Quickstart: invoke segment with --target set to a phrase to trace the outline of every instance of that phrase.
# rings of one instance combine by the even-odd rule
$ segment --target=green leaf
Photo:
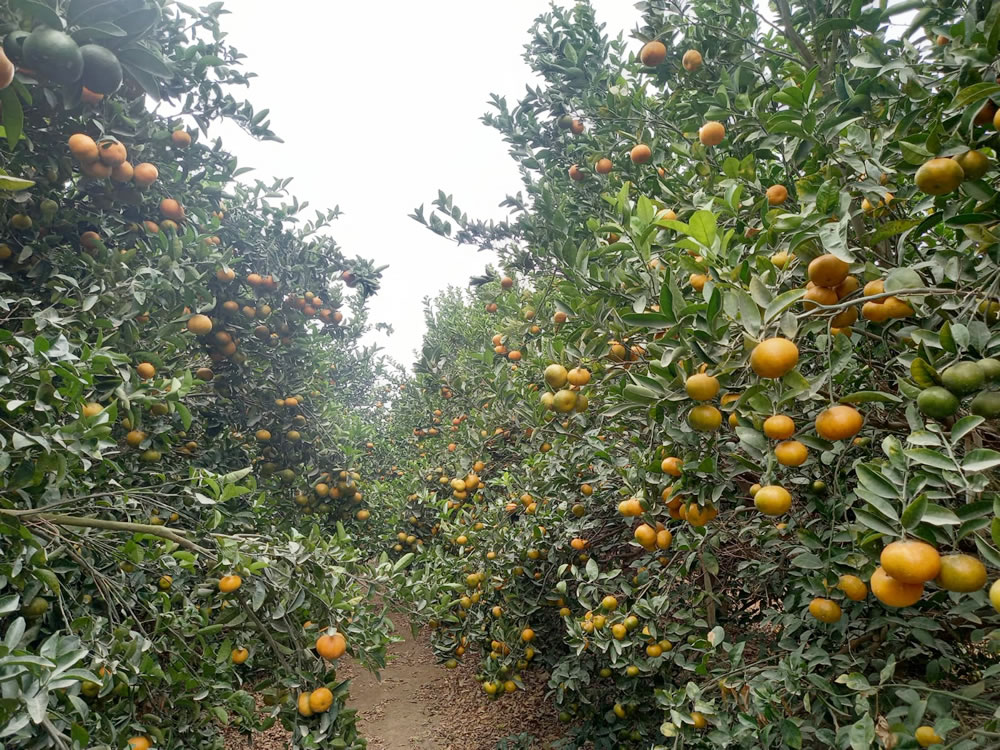
[[[39,0],[11,0],[10,7],[18,9],[31,18],[35,25],[43,25],[53,29],[60,30],[64,28],[63,20],[53,8]]]
[[[1000,93],[1000,86],[995,83],[985,82],[980,82],[964,88],[958,92],[952,101],[949,108],[952,109],[962,108],[975,103],[983,102],[988,98],[993,97]]]
[[[767,306],[764,313],[764,321],[765,325],[774,319],[774,317],[781,313],[800,299],[807,291],[803,288],[798,288],[784,292],[773,299]]]
[[[793,748],[795,750],[801,750],[802,746],[802,735],[798,726],[791,720],[786,718],[781,721],[781,730],[782,740],[785,747]]]
[[[854,510],[856,519],[869,528],[888,536],[896,536],[898,531],[884,521],[872,514],[862,510]]]
[[[1000,465],[1000,452],[989,449],[976,449],[969,452],[965,457],[962,463],[963,470],[971,472],[983,471]]]
[[[699,210],[692,215],[689,221],[688,230],[688,234],[707,247],[711,246],[716,235],[716,217],[711,211],[703,210]]]
[[[661,313],[629,313],[621,316],[623,323],[630,326],[658,329],[668,328],[672,325],[672,321],[665,315]]]
[[[957,469],[952,459],[936,451],[925,448],[905,449],[904,454],[912,460],[930,466],[941,469],[953,471]]]
[[[408,566],[410,562],[414,559],[416,553],[410,552],[400,557],[393,565],[392,570],[394,574],[399,572]]]
[[[35,181],[4,175],[0,175],[0,191],[15,192],[28,189],[35,185]]]
[[[901,522],[904,528],[911,529],[915,527],[920,523],[927,508],[928,502],[926,494],[921,494],[907,505],[901,516]]]
[[[951,444],[957,445],[962,438],[985,422],[984,417],[973,415],[969,415],[958,420],[953,426],[951,430]]]
[[[9,150],[13,151],[22,135],[23,131],[24,114],[21,102],[13,86],[0,90],[0,108],[2,108],[2,123],[5,130],[7,142]]]
[[[923,516],[923,522],[936,526],[957,525],[961,524],[961,519],[949,509],[930,503],[929,502]]]
[[[165,61],[161,55],[141,45],[134,45],[121,49],[116,53],[121,63],[126,64],[133,69],[138,69],[156,77],[168,79],[173,77],[174,73],[173,68]]]
[[[823,569],[826,565],[823,560],[813,553],[809,552],[804,552],[797,555],[791,560],[792,564],[798,567],[806,569]]]
[[[871,464],[859,464],[855,470],[861,484],[872,492],[881,497],[889,499],[897,499],[899,496],[899,490],[897,486],[886,478],[877,467]]]

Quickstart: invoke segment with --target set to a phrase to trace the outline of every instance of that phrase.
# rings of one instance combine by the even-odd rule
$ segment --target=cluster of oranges
[[[158,177],[158,171],[154,164],[144,162],[133,166],[128,160],[128,153],[125,145],[115,139],[104,139],[98,142],[84,133],[74,133],[68,140],[69,150],[80,166],[81,172],[87,176],[102,179],[110,179],[114,182],[123,184],[131,182],[138,188],[146,188],[153,184]]]
[[[589,398],[579,390],[591,381],[591,373],[585,368],[577,367],[567,370],[562,364],[554,363],[547,366],[544,372],[544,380],[555,391],[544,391],[540,398],[542,406],[548,411],[565,414],[573,411],[580,412],[586,411],[589,405]]]

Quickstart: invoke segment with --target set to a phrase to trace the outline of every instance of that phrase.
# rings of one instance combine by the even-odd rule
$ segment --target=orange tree
[[[452,294],[429,308],[430,333],[411,388],[393,405],[392,430],[407,465],[378,499],[396,508],[384,521],[386,552],[411,559],[407,593],[432,623],[443,659],[475,654],[486,693],[514,692],[533,661],[545,664],[555,700],[594,747],[706,746],[977,747],[996,742],[1000,548],[997,322],[1000,318],[996,183],[998,7],[989,3],[776,2],[776,16],[762,16],[756,3],[646,1],[634,43],[604,37],[587,3],[539,17],[525,56],[540,81],[514,106],[497,96],[485,121],[502,133],[523,175],[523,192],[505,199],[513,217],[499,224],[472,221],[444,194],[413,217],[441,235],[496,250],[502,263],[465,298]]]
[[[206,133],[213,122],[229,118],[257,138],[274,138],[262,112],[232,94],[250,79],[220,30],[221,5],[206,9],[142,0],[43,2],[23,0],[1,8],[0,100],[3,130],[0,142],[0,539],[0,742],[9,747],[221,747],[220,727],[230,723],[252,728],[279,720],[293,731],[295,747],[362,747],[335,666],[345,649],[374,669],[382,664],[390,628],[379,606],[363,605],[367,589],[392,573],[370,567],[351,539],[366,517],[360,471],[373,383],[383,376],[383,364],[357,341],[368,326],[366,300],[377,291],[380,271],[363,258],[348,259],[327,235],[336,210],[307,218],[300,203],[286,195],[287,182],[236,181],[245,169]],[[160,102],[185,117],[165,117]],[[262,715],[255,706],[254,692],[267,704]]]

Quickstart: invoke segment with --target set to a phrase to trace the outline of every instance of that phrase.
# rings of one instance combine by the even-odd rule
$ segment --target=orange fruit
[[[772,439],[784,440],[791,437],[795,431],[795,425],[793,420],[786,415],[773,415],[765,420],[763,426],[763,430],[766,436]]]
[[[81,172],[90,177],[101,179],[105,179],[110,177],[112,172],[112,167],[105,164],[98,160],[90,163],[81,163]]]
[[[576,386],[582,386],[588,384],[591,378],[591,373],[585,368],[576,367],[568,371],[567,377],[570,384]]]
[[[928,747],[935,744],[940,744],[944,742],[943,738],[938,735],[932,726],[924,725],[917,728],[914,733],[914,737],[921,747]]]
[[[918,189],[930,195],[942,195],[952,192],[958,188],[965,178],[964,171],[958,162],[949,158],[933,158],[923,164],[917,171],[915,175],[915,183]]]
[[[84,231],[80,237],[80,242],[83,247],[90,250],[96,249],[101,241],[101,237],[97,232],[91,231]]]
[[[639,55],[640,60],[646,67],[655,67],[659,65],[666,59],[667,51],[666,46],[660,41],[654,40],[646,43],[641,49]]]
[[[68,141],[68,146],[73,157],[83,164],[93,163],[99,159],[99,151],[96,141],[91,137],[81,133],[76,133],[71,136]]]
[[[670,456],[663,459],[661,463],[661,470],[662,472],[675,477],[681,476],[681,469],[683,462],[680,458],[674,456]]]
[[[852,306],[845,309],[833,317],[830,321],[831,328],[843,328],[851,325],[857,321],[859,315],[857,307]]]
[[[689,277],[689,283],[694,290],[698,292],[701,292],[708,280],[708,276],[704,274],[691,274]]]
[[[998,110],[996,104],[988,98],[975,116],[973,122],[976,125],[985,125],[992,122]]]
[[[335,660],[341,656],[346,652],[346,640],[344,636],[338,632],[332,635],[320,635],[315,644],[315,649],[320,656],[329,661]]]
[[[297,709],[300,715],[304,717],[309,717],[314,715],[309,703],[310,693],[302,693],[298,696],[297,703]]]
[[[707,401],[713,399],[717,394],[720,387],[718,379],[713,376],[703,373],[697,373],[687,378],[685,384],[685,390],[690,398],[697,401]]]
[[[240,575],[230,574],[224,576],[219,579],[218,586],[219,591],[223,593],[230,593],[235,591],[240,588],[242,581]]]
[[[105,165],[109,167],[115,167],[124,163],[127,158],[127,150],[124,145],[119,142],[110,140],[104,140],[98,143],[98,153],[100,161]]]
[[[689,72],[695,72],[700,68],[703,62],[703,58],[700,52],[694,49],[690,49],[683,54],[682,61],[682,65],[685,70]]]
[[[159,206],[161,214],[165,219],[169,219],[178,222],[183,221],[185,214],[184,208],[177,200],[170,198],[166,198],[161,201]]]
[[[888,318],[905,318],[913,315],[915,311],[907,302],[894,296],[883,298],[883,307]]]
[[[647,524],[643,523],[634,529],[634,539],[643,547],[648,550],[652,550],[655,546],[656,542],[656,530]]]
[[[807,273],[809,280],[819,287],[836,287],[845,280],[848,274],[849,264],[832,254],[824,254],[812,260],[808,267]]]
[[[802,443],[795,440],[789,440],[782,442],[775,446],[774,450],[777,461],[782,465],[796,467],[804,463],[808,457],[808,448]]]
[[[630,158],[633,164],[643,164],[648,162],[652,157],[652,153],[650,147],[645,144],[638,144],[631,149],[630,154]]]
[[[721,143],[725,137],[725,129],[723,125],[716,121],[707,121],[699,130],[699,139],[701,143],[706,146],[715,146]]]
[[[521,638],[521,641],[527,643],[532,641],[535,637],[534,631],[530,628],[526,628],[522,630],[520,638]]]
[[[812,600],[809,606],[809,613],[819,621],[829,624],[836,622],[841,618],[842,611],[839,605],[835,602],[829,599],[817,597]]]
[[[826,440],[834,441],[846,439],[854,436],[860,431],[863,425],[863,417],[857,410],[850,406],[842,405],[837,405],[823,411],[816,417],[816,429],[818,434]]]
[[[207,316],[203,314],[196,314],[187,320],[187,327],[189,331],[197,335],[207,335],[212,329],[213,324],[211,319]]]
[[[839,577],[837,588],[844,592],[848,599],[855,601],[863,601],[867,596],[867,588],[865,584],[859,577],[849,574],[844,574]]]
[[[136,367],[137,373],[142,380],[147,380],[155,376],[156,372],[156,368],[150,363],[146,362],[142,362]]]
[[[791,494],[782,487],[775,485],[769,485],[760,488],[753,496],[755,506],[759,511],[765,515],[779,515],[785,513],[790,508],[792,499]]]
[[[127,161],[125,161],[113,168],[110,176],[113,181],[120,183],[126,183],[132,180],[134,175],[134,167]]]
[[[936,549],[925,542],[917,540],[903,540],[890,543],[883,550],[880,556],[880,562],[885,574],[902,583],[913,584],[922,584],[937,577],[941,570],[941,558]]]
[[[126,435],[126,443],[131,447],[135,448],[140,446],[147,436],[146,433],[140,430],[130,430]]]
[[[144,162],[139,164],[135,165],[133,172],[133,181],[136,186],[142,188],[152,185],[158,179],[158,170],[154,164]]]
[[[100,414],[104,407],[100,403],[94,402],[87,402],[81,409],[81,413],[83,417],[91,418]]]
[[[808,289],[803,297],[805,309],[813,309],[818,305],[822,305],[827,306],[836,304],[838,300],[836,291],[832,288],[817,285]]]
[[[779,337],[774,337],[763,341],[756,345],[751,354],[750,361],[751,367],[758,376],[765,378],[780,378],[795,367],[798,361],[799,354],[798,347],[790,340]]]
[[[892,607],[908,607],[919,601],[923,593],[923,583],[904,583],[888,575],[880,565],[874,572],[870,580],[871,591],[884,605]]]
[[[888,320],[890,316],[890,309],[880,302],[870,301],[864,303],[861,310],[861,316],[868,321],[878,323],[882,323]]]
[[[697,527],[702,527],[717,516],[718,511],[712,506],[699,507],[697,503],[692,502],[685,507],[684,518],[690,525]]]
[[[231,650],[231,661],[235,664],[242,664],[247,661],[250,652],[245,648],[235,648]]]
[[[575,181],[581,181],[586,179],[586,174],[580,170],[578,165],[574,164],[568,169],[568,174],[571,179]]]
[[[174,146],[178,148],[185,148],[191,145],[192,140],[191,135],[184,130],[177,130],[172,132],[171,139]]]
[[[688,415],[688,424],[694,429],[698,431],[707,432],[715,431],[720,427],[722,420],[722,414],[716,407],[708,405],[700,405],[692,408]]]
[[[779,184],[769,186],[766,191],[767,200],[769,205],[774,206],[783,204],[788,198],[788,191],[786,187]]]
[[[328,710],[332,706],[333,700],[333,694],[327,687],[320,687],[312,692],[308,697],[309,707],[313,713],[322,713]]]
[[[695,729],[703,729],[707,727],[707,720],[703,713],[696,711],[690,712],[690,718]]]
[[[970,592],[979,590],[985,585],[987,578],[987,570],[981,561],[972,556],[964,554],[951,554],[940,557],[940,571],[935,579],[935,583],[945,590],[957,592]]]
[[[595,172],[602,175],[610,173],[613,167],[613,164],[611,160],[605,157],[598,160],[595,165]]]
[[[129,750],[149,750],[152,746],[150,740],[144,736],[137,736],[128,739]]]

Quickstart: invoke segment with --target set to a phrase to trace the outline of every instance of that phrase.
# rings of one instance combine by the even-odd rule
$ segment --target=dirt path
[[[468,658],[457,670],[448,670],[438,663],[429,644],[428,633],[422,632],[414,639],[404,617],[393,614],[392,618],[398,635],[405,640],[390,646],[387,667],[380,673],[381,681],[351,659],[338,669],[338,679],[351,678],[349,706],[357,710],[359,731],[368,741],[368,750],[494,750],[499,741],[511,735],[528,734],[535,740],[531,747],[541,750],[563,733],[564,727],[558,722],[556,709],[545,698],[546,675],[536,672],[525,674],[526,689],[499,700],[490,700],[475,680],[475,658]],[[289,746],[287,735],[278,725],[264,735],[249,738],[228,736],[226,750],[280,750]]]

